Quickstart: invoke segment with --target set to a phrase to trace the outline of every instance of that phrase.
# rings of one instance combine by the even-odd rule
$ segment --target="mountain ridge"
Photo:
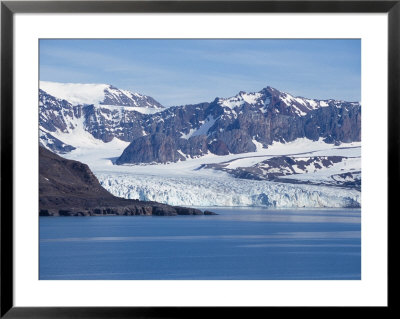
[[[65,100],[57,99],[44,91],[39,90],[41,142],[42,145],[57,152],[69,152],[76,145],[64,143],[63,138],[78,127],[95,138],[106,143],[116,138],[131,143],[117,160],[115,164],[158,163],[175,162],[211,154],[221,155],[253,152],[259,147],[266,148],[275,141],[286,143],[302,137],[312,140],[323,139],[326,143],[337,144],[361,140],[361,105],[357,102],[349,102],[330,99],[321,100],[296,97],[268,86],[257,92],[247,93],[243,91],[232,97],[226,98],[216,98],[210,102],[157,109],[150,113],[141,113],[136,109],[125,106],[89,105],[74,105]]]

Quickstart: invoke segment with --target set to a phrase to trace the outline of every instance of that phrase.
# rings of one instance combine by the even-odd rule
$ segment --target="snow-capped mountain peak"
[[[218,104],[222,106],[222,107],[226,107],[231,109],[235,109],[236,107],[240,107],[246,104],[253,105],[257,105],[261,106],[262,105],[262,101],[260,100],[264,97],[263,96],[262,92],[252,92],[248,93],[243,91],[240,91],[237,95],[227,98],[219,98],[216,100]]]
[[[356,102],[348,102],[330,99],[324,100],[312,99],[298,96],[294,96],[286,92],[280,91],[272,87],[268,86],[259,91],[247,93],[248,92],[240,91],[237,95],[227,98],[217,98],[216,102],[223,107],[228,108],[232,110],[248,105],[259,108],[262,113],[266,112],[268,107],[274,109],[274,113],[279,113],[288,115],[290,114],[302,117],[306,116],[309,112],[317,109],[331,106],[335,106],[336,108],[340,108],[344,105],[360,106],[360,104]]]
[[[93,84],[71,83],[50,82],[46,81],[40,81],[40,89],[53,96],[59,99],[66,100],[73,105],[94,105],[96,106],[103,105],[126,106],[162,109],[162,105],[151,97],[126,90],[119,89],[109,84]]]

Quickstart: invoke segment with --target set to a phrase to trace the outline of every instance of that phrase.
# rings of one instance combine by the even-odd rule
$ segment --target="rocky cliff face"
[[[163,108],[150,97],[146,97],[142,104],[147,108],[132,108],[124,96],[133,98],[134,94],[111,87],[100,104],[74,104],[52,96],[47,92],[39,90],[41,144],[56,152],[69,152],[75,145],[63,145],[62,135],[71,133],[79,127],[97,139],[108,142],[115,138],[131,143],[117,160],[117,164],[162,162],[174,162],[204,155],[210,153],[221,155],[243,153],[256,151],[257,147],[267,147],[275,141],[286,143],[304,137],[313,140],[323,139],[327,143],[337,144],[361,140],[361,107],[360,103],[331,100],[317,100],[293,96],[270,87],[265,88],[258,92],[252,93],[239,92],[236,96],[226,99],[217,97],[213,102]],[[110,106],[101,103],[118,103]]]
[[[86,164],[75,161],[65,159],[41,147],[39,149],[39,214],[42,216],[80,216],[103,215],[201,215],[205,213],[197,209],[171,206],[159,203],[125,199],[114,196],[104,189]],[[214,213],[206,211],[205,214],[212,214]]]

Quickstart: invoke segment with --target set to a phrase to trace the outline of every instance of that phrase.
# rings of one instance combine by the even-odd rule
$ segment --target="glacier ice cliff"
[[[349,207],[361,207],[361,192],[353,189],[347,189],[332,187],[298,184],[289,184],[264,181],[252,181],[240,179],[228,178],[215,179],[197,176],[192,178],[188,176],[165,177],[148,175],[114,174],[96,174],[102,186],[113,194],[124,198],[155,201],[171,205],[208,206],[258,206],[276,208],[319,208],[330,207],[334,208]]]

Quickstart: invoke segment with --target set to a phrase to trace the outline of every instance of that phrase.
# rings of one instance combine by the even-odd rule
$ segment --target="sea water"
[[[208,208],[220,215],[162,217],[156,216],[55,217],[40,217],[39,266],[39,279],[45,280],[261,280],[361,280],[361,213],[359,209],[326,209],[274,210],[258,208]]]

